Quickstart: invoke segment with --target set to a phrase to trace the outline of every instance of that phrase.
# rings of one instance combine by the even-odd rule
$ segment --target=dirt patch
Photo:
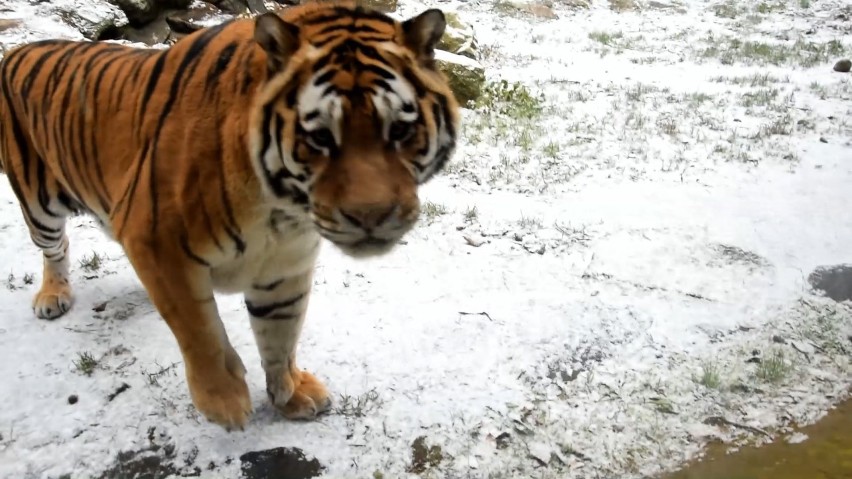
[[[300,449],[280,447],[261,451],[254,451],[246,453],[240,456],[242,474],[245,479],[307,479],[319,476],[325,468],[315,459],[307,459]]]

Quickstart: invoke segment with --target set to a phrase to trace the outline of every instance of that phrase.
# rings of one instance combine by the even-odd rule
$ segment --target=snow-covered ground
[[[0,300],[0,468],[1,477],[93,477],[115,465],[119,452],[160,448],[177,469],[199,467],[202,477],[237,477],[242,453],[284,446],[298,448],[321,463],[326,477],[648,477],[670,470],[699,453],[706,441],[722,438],[736,443],[787,438],[787,425],[812,422],[849,393],[852,310],[811,290],[806,277],[818,266],[852,262],[852,75],[832,72],[834,61],[852,54],[852,9],[841,0],[710,3],[702,0],[642,2],[639,10],[620,11],[607,1],[595,0],[589,10],[552,3],[557,19],[540,18],[511,4],[483,1],[430,3],[459,14],[475,28],[491,88],[478,108],[465,111],[465,139],[448,172],[423,189],[428,212],[405,245],[381,260],[353,261],[326,244],[299,352],[300,364],[326,381],[335,398],[335,410],[313,422],[284,421],[268,406],[259,359],[240,296],[217,297],[229,334],[245,363],[256,412],[245,432],[228,433],[200,418],[190,404],[177,346],[120,252],[87,218],[74,219],[71,234],[77,304],[68,315],[54,322],[37,321],[29,308],[42,269],[6,180],[0,181],[0,272],[8,278]],[[51,21],[42,17],[0,33],[4,46],[65,32],[44,27]],[[19,18],[27,3],[6,0],[0,18]],[[399,18],[421,11],[427,3],[401,0]],[[498,86],[501,80],[523,85],[514,93]]]

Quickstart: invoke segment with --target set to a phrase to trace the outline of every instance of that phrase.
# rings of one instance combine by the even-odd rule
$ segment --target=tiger
[[[229,431],[244,429],[253,412],[243,361],[231,344],[218,311],[215,293],[241,294],[264,372],[268,399],[283,418],[309,420],[331,408],[330,390],[316,375],[296,366],[296,347],[304,323],[321,243],[325,241],[356,260],[387,255],[416,224],[420,215],[419,187],[436,176],[456,152],[461,109],[434,55],[447,23],[443,12],[435,7],[401,20],[349,1],[315,1],[246,18],[235,18],[195,32],[162,49],[138,47],[110,41],[42,40],[13,47],[0,62],[0,164],[16,197],[32,241],[43,254],[43,275],[31,305],[37,319],[55,320],[71,309],[74,302],[69,275],[69,245],[65,219],[82,214],[98,223],[110,241],[117,242],[151,302],[178,344],[192,406],[207,420]]]

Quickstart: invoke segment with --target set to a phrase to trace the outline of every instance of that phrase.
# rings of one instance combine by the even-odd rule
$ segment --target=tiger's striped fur
[[[105,42],[41,41],[14,48],[0,63],[0,161],[19,203],[33,240],[45,255],[42,284],[32,303],[37,317],[51,319],[63,315],[72,305],[65,217],[80,212],[93,216],[120,245],[180,347],[193,404],[209,419],[229,429],[244,426],[252,410],[242,361],[230,344],[217,311],[214,291],[243,293],[266,376],[269,399],[289,418],[310,418],[329,406],[329,395],[319,379],[295,366],[295,350],[305,314],[321,237],[355,257],[385,254],[413,226],[419,215],[418,187],[439,171],[454,152],[460,110],[443,76],[434,65],[434,49],[446,26],[442,12],[432,9],[402,22],[349,3],[316,2],[249,19],[237,19],[190,34],[167,50],[139,49]]]

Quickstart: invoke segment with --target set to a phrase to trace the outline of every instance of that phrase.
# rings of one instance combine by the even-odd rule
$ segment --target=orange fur
[[[72,302],[64,218],[79,211],[92,215],[121,245],[153,302],[172,332],[183,355],[188,386],[196,408],[209,419],[228,428],[245,426],[251,408],[241,360],[229,342],[217,311],[213,291],[243,292],[266,373],[269,397],[286,417],[311,417],[329,406],[328,393],[316,377],[295,367],[295,347],[308,304],[312,272],[322,236],[356,257],[386,253],[412,227],[419,214],[417,186],[432,177],[452,155],[459,121],[458,106],[432,59],[432,49],[445,28],[441,12],[429,11],[404,23],[343,3],[317,2],[286,9],[279,18],[269,14],[196,31],[166,50],[139,49],[107,43],[52,40],[24,45],[8,52],[0,65],[0,162],[20,203],[34,242],[43,252],[45,267],[41,290],[32,303],[38,317],[53,319],[68,311]]]

